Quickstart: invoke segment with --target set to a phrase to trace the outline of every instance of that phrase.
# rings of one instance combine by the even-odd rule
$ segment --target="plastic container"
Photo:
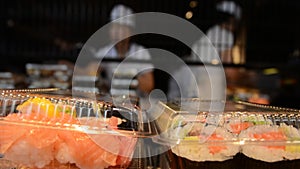
[[[300,117],[299,110],[241,102],[208,101],[196,99],[183,99],[183,100],[167,103],[159,102],[152,113],[156,117],[155,124],[159,134],[152,139],[157,143],[170,146],[168,153],[171,163],[171,168],[187,168],[191,169],[196,168],[205,168],[209,169],[220,168],[224,169],[228,168],[233,169],[244,168],[248,169],[261,168],[299,168],[300,164],[300,134],[299,130],[300,124]]]
[[[69,88],[71,84],[71,78],[72,72],[69,70],[67,65],[61,64],[37,64],[30,63],[26,64],[26,71],[29,78],[28,77],[29,83],[30,83],[29,88],[42,88],[42,87],[46,88],[53,87],[57,87],[65,89]]]
[[[141,120],[142,112],[134,105],[117,106],[104,98],[100,101],[98,95],[96,100],[92,100],[79,94],[75,98],[64,92],[49,90],[47,94],[42,93],[48,90],[25,90],[19,90],[3,91],[0,97],[0,153],[3,157],[0,166],[10,164],[17,164],[23,167],[36,168],[88,168],[127,168],[130,164],[136,146],[137,138],[150,136],[155,134],[153,128],[152,123],[145,123]]]
[[[13,73],[9,72],[0,72],[0,88],[5,89],[11,89],[15,87],[15,81],[13,75]]]

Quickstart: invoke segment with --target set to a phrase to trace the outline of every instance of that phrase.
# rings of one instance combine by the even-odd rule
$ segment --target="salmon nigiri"
[[[107,134],[99,134],[91,135],[77,130],[80,125],[89,126],[95,126],[91,123],[102,123],[104,120],[94,120],[88,121],[83,124],[74,114],[75,110],[64,107],[62,108],[56,106],[48,100],[35,98],[28,101],[17,107],[18,113],[12,113],[2,119],[4,123],[0,123],[0,149],[6,159],[19,163],[32,168],[43,168],[54,164],[60,163],[64,166],[69,164],[73,164],[82,169],[97,169],[106,168],[112,166],[122,166],[126,165],[130,162],[136,141],[136,138],[132,138],[119,135]],[[112,129],[116,130],[117,121],[113,119],[108,123]],[[96,126],[100,127],[108,124],[97,124]]]
[[[86,169],[100,168],[104,168],[109,166],[112,165],[116,165],[116,161],[117,155],[114,154],[106,151],[98,145],[92,140],[90,138],[87,134],[79,132],[73,131],[62,131],[58,133],[59,137],[65,142],[68,148],[68,150],[79,168]]]

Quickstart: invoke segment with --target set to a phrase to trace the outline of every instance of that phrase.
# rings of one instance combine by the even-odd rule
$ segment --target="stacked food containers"
[[[13,74],[10,72],[0,72],[0,88],[9,89],[11,89],[15,87],[15,81],[13,77]]]
[[[67,89],[71,87],[70,81],[72,73],[69,69],[67,65],[59,64],[35,64],[30,63],[26,64],[26,71],[28,76],[29,88],[41,88],[58,87],[63,89]]]

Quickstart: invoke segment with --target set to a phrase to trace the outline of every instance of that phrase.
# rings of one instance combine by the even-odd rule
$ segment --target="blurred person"
[[[194,65],[184,66],[180,68],[174,73],[174,77],[169,82],[168,98],[170,99],[178,97],[186,98],[195,97],[207,100],[222,100],[226,98],[226,79],[224,75],[224,70],[219,66],[221,62],[232,63],[232,49],[234,45],[234,32],[236,28],[236,21],[240,19],[241,15],[241,9],[237,4],[231,1],[223,1],[215,5],[219,15],[217,24],[213,26],[206,32],[206,36],[203,36],[192,45],[192,50],[191,55],[188,60],[212,64],[204,66],[198,65]]]
[[[216,5],[216,9],[218,13],[218,20],[216,24],[207,30],[206,35],[209,40],[210,40],[210,44],[206,39],[206,37],[202,37],[193,44],[192,49],[198,53],[200,53],[201,61],[207,63],[215,63],[215,55],[211,52],[215,48],[218,53],[220,58],[223,63],[232,63],[234,58],[232,58],[235,36],[234,38],[234,33],[237,27],[237,24],[241,17],[241,9],[235,2],[231,1],[221,1]],[[199,61],[199,57],[194,53],[192,51],[192,60]]]
[[[151,59],[150,53],[142,46],[136,43],[134,43],[130,37],[132,34],[136,24],[134,18],[120,18],[122,17],[133,14],[132,9],[122,4],[117,4],[119,5],[114,6],[110,14],[110,20],[112,23],[109,31],[109,35],[112,42],[117,41],[118,43],[114,45],[113,43],[107,45],[95,52],[96,58],[121,59],[128,58],[134,60],[146,61],[150,61]],[[122,73],[133,70],[134,73],[137,73],[136,78],[138,82],[137,90],[136,92],[138,96],[147,96],[151,92],[154,87],[154,81],[153,68],[152,64],[141,64],[137,62],[133,63],[114,63],[108,63],[102,62],[100,66],[101,66],[104,73],[108,81],[107,83],[109,87],[112,87],[113,82],[118,80],[113,76],[118,73]],[[117,67],[118,67],[119,72],[115,72]],[[111,88],[111,95],[116,93],[112,93],[112,89]],[[123,39],[124,36],[129,38]]]

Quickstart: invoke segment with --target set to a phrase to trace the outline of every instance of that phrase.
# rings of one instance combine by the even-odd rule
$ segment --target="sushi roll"
[[[240,134],[241,131],[245,130],[250,127],[257,125],[271,125],[272,123],[272,121],[271,120],[266,118],[262,115],[256,114],[234,114],[226,115],[225,113],[224,118],[224,125],[226,128],[228,130],[232,133],[237,135]]]
[[[191,124],[193,123],[185,125],[182,130],[183,131],[182,137],[186,132],[186,134],[183,138],[183,143],[180,143],[172,147],[172,152],[177,155],[189,159],[193,161],[201,162],[206,161],[223,161],[231,158],[239,152],[239,147],[235,145],[227,144],[222,141],[234,140],[234,136],[225,129],[220,127],[210,126],[203,126],[203,124]],[[186,129],[190,129],[187,133]],[[211,133],[208,133],[213,130],[215,130]]]
[[[300,160],[300,147],[299,143],[294,143],[295,141],[300,140],[300,136],[299,132],[295,127],[291,126],[282,123],[279,125],[259,125],[250,127],[240,133],[239,138],[245,141],[245,145],[241,146],[241,151],[245,157],[242,158],[245,164],[244,165],[246,169],[253,169],[259,166],[262,168],[270,168],[274,169],[285,168],[298,168]]]
[[[239,146],[230,142],[236,140],[236,136],[229,132],[224,128],[219,126],[208,124],[206,123],[205,118],[199,117],[192,119],[195,121],[189,121],[193,118],[185,117],[187,118],[178,117],[174,122],[169,133],[169,137],[173,140],[177,140],[177,144],[171,147],[169,154],[170,154],[172,160],[178,163],[179,168],[211,168],[209,169],[218,168],[236,168],[236,164],[232,158],[239,152]],[[174,163],[173,166],[177,166]],[[185,119],[186,121],[182,120]]]

